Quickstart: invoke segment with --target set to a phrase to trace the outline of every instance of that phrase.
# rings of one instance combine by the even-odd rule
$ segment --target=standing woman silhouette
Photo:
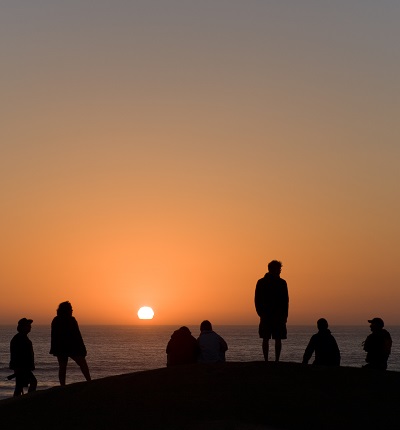
[[[59,365],[59,377],[60,385],[64,386],[66,382],[66,373],[68,358],[73,359],[78,365],[87,381],[91,380],[89,369],[86,360],[87,351],[82,338],[77,321],[72,315],[73,310],[70,302],[66,301],[59,304],[57,311],[57,315],[53,320],[51,326],[51,346],[50,353],[57,357]]]

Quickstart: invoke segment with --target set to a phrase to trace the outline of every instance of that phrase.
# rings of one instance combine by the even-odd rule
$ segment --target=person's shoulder
[[[328,337],[332,339],[335,339],[335,336],[332,334],[333,333],[329,331],[329,333]]]
[[[267,272],[264,276],[257,281],[257,285],[259,284],[263,284],[267,282],[270,278],[270,274]]]
[[[66,320],[68,327],[71,327],[69,328],[76,326],[78,326],[78,323],[75,317],[71,316],[68,316],[68,318]]]
[[[20,338],[20,336],[21,338],[20,333],[17,333],[12,337],[11,342],[12,343],[13,343],[17,342]]]

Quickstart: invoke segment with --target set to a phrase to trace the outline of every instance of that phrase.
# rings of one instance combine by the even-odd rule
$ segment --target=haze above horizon
[[[79,324],[138,324],[137,309],[150,305],[156,314],[150,324],[194,325],[207,318],[215,324],[258,324],[253,302],[256,282],[267,270],[267,263],[274,258],[283,261],[282,277],[288,282],[290,301],[288,325],[311,324],[323,316],[333,325],[363,325],[367,319],[379,316],[389,325],[400,325],[398,306],[400,299],[400,222],[399,162],[400,64],[400,3],[388,1],[284,2],[205,0],[198,2],[152,0],[83,2],[76,0],[61,2],[46,0],[38,2],[4,1],[0,7],[0,39],[2,96],[0,142],[1,236],[0,267],[0,324],[13,324],[24,316],[41,325],[51,321],[60,302],[70,300]]]

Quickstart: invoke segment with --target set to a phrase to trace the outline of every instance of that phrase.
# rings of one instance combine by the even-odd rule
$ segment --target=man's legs
[[[281,339],[275,339],[275,361],[278,362],[280,357],[282,347],[282,343]]]
[[[27,392],[31,392],[36,390],[37,385],[37,381],[35,377],[31,371],[27,370],[18,370],[16,376],[16,383],[14,393],[14,397],[20,396],[20,395],[24,394],[23,388],[25,386],[29,387]]]
[[[269,347],[269,339],[267,338],[263,338],[262,347],[263,354],[264,356],[264,360],[267,361],[268,361]]]
[[[20,380],[17,375],[16,380],[15,388],[13,396],[15,397],[19,396],[23,394],[23,385],[20,381]]]

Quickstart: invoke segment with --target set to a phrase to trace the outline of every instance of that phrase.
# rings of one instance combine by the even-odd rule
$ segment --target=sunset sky
[[[151,324],[196,324],[207,318],[215,324],[258,324],[253,302],[256,280],[265,274],[269,260],[281,259],[290,297],[289,324],[313,324],[322,316],[332,324],[367,324],[366,319],[381,316],[388,326],[400,323],[400,2],[387,0],[285,1],[251,0],[3,0],[0,6],[1,105],[0,156],[1,222],[0,227],[0,323],[14,323],[21,317],[31,318],[38,324],[50,324],[60,301],[70,300],[79,324],[139,324],[136,311],[145,304],[156,311]]]

